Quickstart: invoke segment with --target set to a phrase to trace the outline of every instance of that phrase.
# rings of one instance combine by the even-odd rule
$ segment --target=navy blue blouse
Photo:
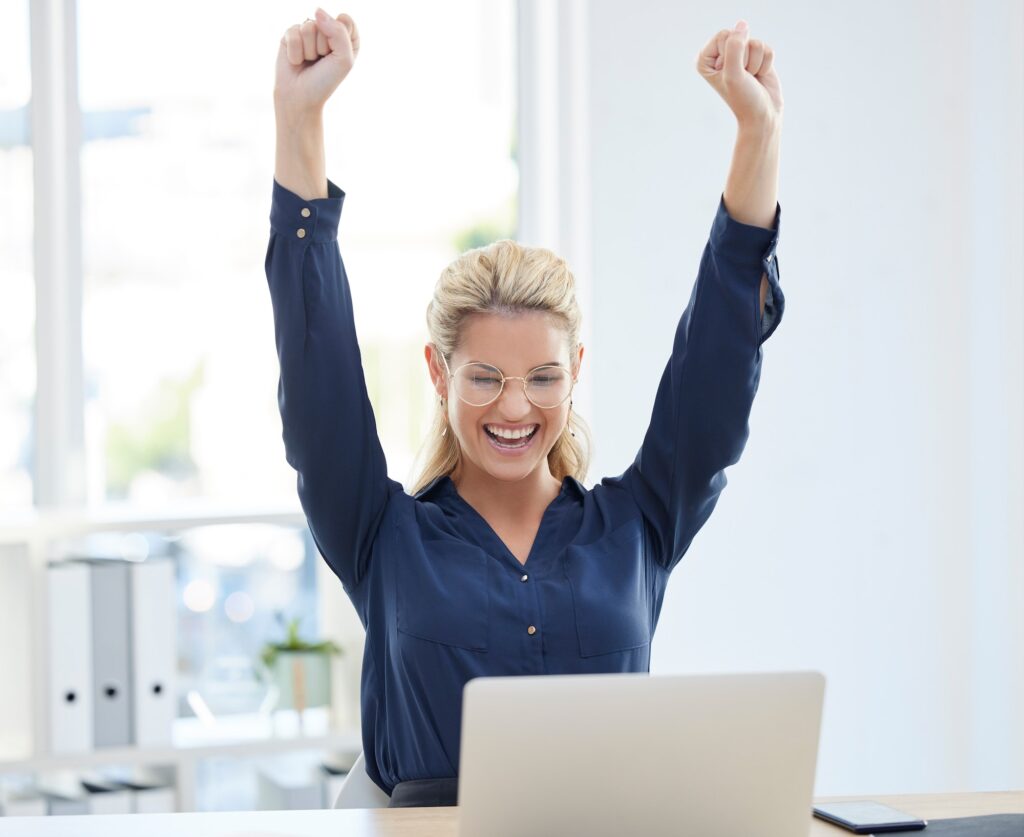
[[[763,343],[780,323],[784,304],[775,254],[781,210],[777,205],[773,231],[732,220],[721,198],[690,298],[677,327],[672,351],[657,391],[650,425],[634,462],[619,476],[606,478],[589,490],[571,476],[564,479],[559,496],[547,507],[526,564],[520,563],[480,514],[461,497],[449,477],[441,476],[413,497],[388,475],[364,379],[348,281],[336,238],[345,192],[328,180],[328,197],[306,201],[274,181],[265,267],[272,300],[280,375],[278,392],[287,460],[298,472],[298,493],[316,544],[351,599],[366,630],[361,689],[362,737],[368,775],[389,794],[399,781],[458,776],[462,695],[465,683],[477,676],[649,671],[650,647],[670,574],[713,509],[726,483],[724,469],[738,461],[748,436],[748,420],[760,375]],[[758,309],[762,273],[771,283],[763,318]]]

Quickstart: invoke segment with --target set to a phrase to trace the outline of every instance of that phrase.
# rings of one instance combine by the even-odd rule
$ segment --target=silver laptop
[[[715,837],[805,837],[809,831],[825,678],[815,671],[764,674],[651,676],[646,674],[568,675],[478,678],[465,684],[461,732],[458,821],[460,837],[621,837],[625,835]]]

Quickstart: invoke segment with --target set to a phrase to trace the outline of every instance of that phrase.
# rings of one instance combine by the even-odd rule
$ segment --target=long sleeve
[[[763,343],[777,328],[785,306],[775,254],[782,209],[777,205],[773,231],[740,223],[730,217],[721,198],[691,295],[677,327],[671,355],[660,382],[649,427],[635,461],[620,478],[633,495],[654,538],[659,563],[669,570],[674,568],[712,512],[727,481],[724,470],[739,460],[749,433],[748,421],[760,377]],[[761,275],[766,274],[770,283],[763,315],[759,312]]]
[[[265,264],[273,308],[276,344],[280,367],[278,394],[287,462],[297,471],[298,494],[318,549],[351,595],[366,573],[375,538],[390,494],[403,487],[389,478],[366,388],[356,334],[350,288],[336,239],[345,192],[328,180],[328,197],[306,201],[274,180],[270,218],[271,228]]]

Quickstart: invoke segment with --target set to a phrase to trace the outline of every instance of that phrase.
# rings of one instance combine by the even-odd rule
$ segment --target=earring
[[[445,421],[445,426],[442,431],[441,434],[442,437],[446,436],[447,430],[447,421]],[[439,396],[440,404],[443,408],[444,404],[444,400],[443,396]]]
[[[575,432],[573,431],[567,420],[567,427],[570,429],[570,433],[572,437],[576,436]],[[571,418],[572,405],[572,401],[570,398],[570,403],[569,412]]]

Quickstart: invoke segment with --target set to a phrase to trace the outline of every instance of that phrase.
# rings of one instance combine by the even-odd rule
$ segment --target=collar
[[[443,488],[446,481],[450,484],[450,478],[445,474],[436,478],[426,485],[420,491],[413,495],[415,499],[420,500],[430,499],[435,495],[439,494]]]
[[[418,500],[430,500],[447,491],[457,492],[451,480],[449,475],[445,474],[434,479],[413,496]],[[563,480],[559,496],[569,493],[574,494],[577,498],[582,500],[586,493],[585,487],[574,477],[568,475]]]

